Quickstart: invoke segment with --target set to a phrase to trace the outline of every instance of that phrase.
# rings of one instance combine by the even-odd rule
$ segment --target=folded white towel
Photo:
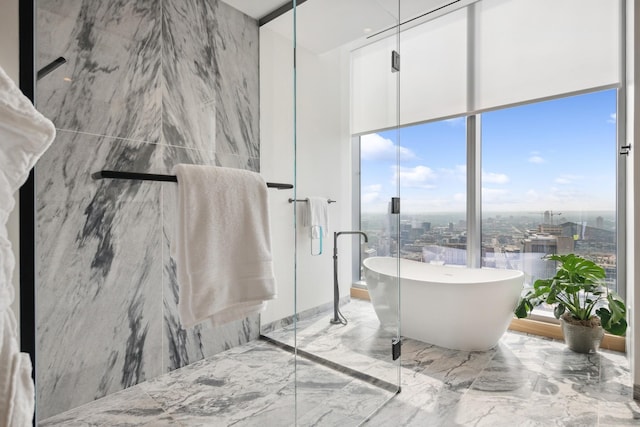
[[[320,237],[320,229],[321,231],[322,237],[326,237],[328,232],[328,199],[321,197],[309,197],[308,200],[306,208],[302,217],[303,226],[311,227],[311,238],[316,239]]]
[[[13,195],[26,180],[29,172],[54,139],[56,130],[51,122],[40,114],[0,67],[0,425],[15,426],[31,426],[34,407],[34,388],[31,376],[31,362],[27,354],[19,352],[15,318],[10,306],[14,297],[12,278],[15,262],[7,234],[6,223],[15,203]]]
[[[273,272],[267,192],[266,184],[260,175],[250,171],[227,168],[180,164],[174,168],[178,181],[178,199],[176,229],[171,249],[172,257],[176,260],[179,289],[179,315],[183,327],[191,327],[209,318],[214,325],[242,318],[263,308],[265,301],[277,297]]]
[[[31,361],[28,354],[20,352],[15,335],[17,327],[13,312],[10,308],[0,313],[0,426],[31,427],[34,411],[34,386],[31,376],[32,368]]]

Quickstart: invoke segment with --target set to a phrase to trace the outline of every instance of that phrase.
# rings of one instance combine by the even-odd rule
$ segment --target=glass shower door
[[[362,127],[396,133],[398,120],[399,74],[393,68],[392,53],[398,51],[399,1],[307,1],[294,8],[295,29],[294,102],[295,199],[292,204],[295,215],[295,288],[296,416],[299,425],[311,425],[321,420],[323,425],[357,425],[375,412],[399,391],[399,329],[399,298],[397,253],[379,254],[385,257],[375,259],[383,239],[391,246],[398,240],[398,215],[388,213],[391,199],[398,197],[398,184],[392,184],[381,215],[386,226],[386,235],[364,231],[361,217],[359,170],[360,158],[359,141]],[[377,177],[383,183],[397,177],[399,142],[396,137],[385,154],[390,166]]]

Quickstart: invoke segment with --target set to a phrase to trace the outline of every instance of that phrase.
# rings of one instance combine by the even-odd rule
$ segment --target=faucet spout
[[[337,238],[337,237],[343,234],[359,234],[363,236],[364,237],[364,241],[365,243],[368,242],[368,238],[367,234],[361,231],[344,231],[335,233],[336,235],[336,240]]]

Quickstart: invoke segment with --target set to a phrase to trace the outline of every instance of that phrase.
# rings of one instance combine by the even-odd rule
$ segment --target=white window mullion
[[[472,115],[467,117],[467,223],[467,267],[472,268],[481,268],[481,172],[481,127],[479,115]]]

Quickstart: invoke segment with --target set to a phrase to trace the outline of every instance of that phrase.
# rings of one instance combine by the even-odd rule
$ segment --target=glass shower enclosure
[[[355,129],[364,121],[378,129],[396,130],[399,111],[399,72],[393,69],[392,54],[399,51],[399,1],[376,2],[306,1],[292,4],[292,9],[260,26],[261,149],[261,172],[279,177],[293,176],[294,192],[289,200],[272,204],[273,218],[291,218],[294,228],[292,237],[283,239],[292,225],[273,221],[274,227],[283,226],[281,232],[274,232],[274,250],[283,251],[276,262],[286,264],[279,280],[279,299],[271,303],[262,317],[261,334],[267,339],[296,353],[296,397],[297,419],[302,426],[319,419],[348,420],[356,424],[370,415],[399,391],[400,360],[397,262],[391,274],[396,278],[388,291],[394,302],[389,304],[384,323],[380,322],[363,282],[363,260],[374,255],[379,236],[367,236],[360,225],[359,136]],[[361,61],[361,51],[374,42],[384,43],[384,51],[368,62]],[[386,81],[383,90],[370,93],[361,83],[373,78]],[[396,143],[385,153],[390,164],[397,170],[400,145]],[[388,213],[385,217],[389,233],[398,233],[399,215]],[[318,400],[347,409],[349,415],[318,407]],[[397,241],[397,236],[386,234],[385,239]],[[399,189],[397,181],[393,195],[397,197]]]
[[[399,194],[399,43],[400,1],[294,1],[278,17],[256,21],[223,1],[185,2],[181,0],[80,2],[75,0],[36,0],[36,69],[59,60],[60,66],[38,82],[34,103],[57,126],[56,140],[35,167],[35,271],[36,421],[46,426],[71,421],[113,423],[114,410],[128,422],[161,422],[195,416],[200,422],[235,423],[239,419],[268,420],[276,425],[361,424],[400,390],[399,270],[398,252],[378,253],[372,248],[382,239],[399,242],[399,214],[386,211]],[[269,190],[272,250],[278,294],[262,313],[224,324],[182,328],[178,311],[179,286],[170,247],[175,225],[176,185],[172,182],[95,179],[95,172],[109,170],[170,176],[179,162],[258,171],[267,181],[294,184],[290,191]],[[392,195],[385,201],[386,236],[365,235],[360,224],[359,135],[374,129],[396,134],[386,155],[395,177]],[[394,260],[386,320],[381,322],[366,291],[362,261],[377,254]],[[362,85],[373,78],[385,83],[373,92]]]

